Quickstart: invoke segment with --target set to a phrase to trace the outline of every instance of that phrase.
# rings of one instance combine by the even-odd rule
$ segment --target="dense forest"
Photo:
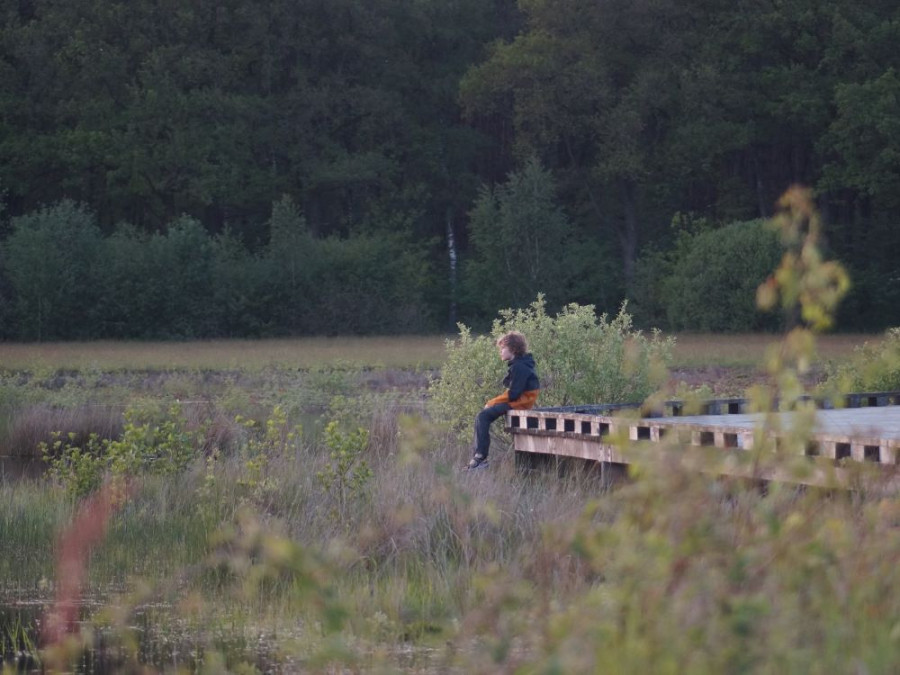
[[[825,222],[828,251],[849,269],[854,286],[842,310],[841,329],[870,331],[900,322],[900,6],[887,0],[477,0],[0,0],[0,339],[31,340],[421,332],[451,329],[458,319],[481,327],[502,307],[523,306],[544,292],[550,307],[577,301],[614,313],[625,299],[641,325],[676,329],[751,330],[777,327],[779,319],[753,312],[752,288],[776,265],[780,246],[764,225],[782,191],[795,182],[812,187]]]

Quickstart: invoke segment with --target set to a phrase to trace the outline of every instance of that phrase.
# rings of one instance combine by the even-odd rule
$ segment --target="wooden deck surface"
[[[512,434],[516,452],[626,464],[639,455],[644,458],[671,452],[673,446],[694,451],[694,460],[699,457],[720,466],[719,459],[733,452],[738,460],[760,440],[764,414],[739,412],[747,407],[732,400],[712,402],[706,408],[719,413],[691,416],[671,415],[650,417],[622,414],[613,407],[553,408],[509,412],[506,429]],[[900,468],[900,407],[897,392],[856,396],[848,400],[864,407],[817,410],[813,430],[805,447],[794,453],[809,460],[815,475],[799,481],[815,484],[832,483],[846,472],[844,468],[856,462],[879,465],[885,470]],[[766,432],[773,447],[779,447],[799,419],[794,412],[775,413]],[[725,464],[733,469],[725,472],[747,473],[738,463]],[[632,441],[627,451],[623,451],[623,438]],[[679,410],[678,404],[667,406],[667,411]]]
[[[872,408],[861,408],[817,411],[816,418],[815,432],[819,434],[868,437],[889,440],[900,440],[900,405]],[[732,414],[730,415],[701,415],[695,416],[654,418],[655,422],[668,425],[678,425],[739,428],[752,430],[762,422],[762,414]],[[791,427],[794,417],[794,413],[778,413],[782,426],[787,429]]]

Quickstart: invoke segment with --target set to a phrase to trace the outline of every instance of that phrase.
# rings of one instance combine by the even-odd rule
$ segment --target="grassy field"
[[[78,343],[0,343],[0,367],[9,370],[47,371],[56,369],[113,371],[130,370],[241,370],[253,372],[271,368],[300,368],[305,369],[343,364],[352,367],[418,368],[437,368],[442,361],[444,338],[439,336],[405,336],[401,337],[354,337],[242,340],[216,340],[181,342],[121,342],[105,341]]]
[[[750,367],[763,363],[766,349],[780,340],[781,335],[755,334],[697,334],[683,333],[676,335],[676,346],[674,352],[673,367],[699,367],[703,366]],[[817,343],[819,360],[824,361],[838,360],[846,358],[852,354],[855,348],[867,342],[877,342],[883,337],[878,334],[860,334],[829,334],[818,336]]]
[[[0,429],[29,443],[64,422],[108,425],[110,463],[99,466],[76,447],[47,474],[27,480],[0,480],[0,667],[88,672],[458,673],[731,672],[893,672],[900,659],[900,610],[894,562],[900,554],[900,515],[895,498],[876,491],[830,493],[711,479],[677,464],[635,466],[629,482],[613,489],[577,464],[546,472],[520,472],[503,438],[492,447],[492,469],[474,475],[459,471],[470,450],[424,414],[423,388],[443,359],[442,337],[205,342],[173,344],[0,345],[0,402],[15,413]],[[679,368],[753,368],[774,337],[680,335],[673,365]],[[93,480],[124,468],[141,477],[85,502]],[[822,357],[842,359],[867,337],[827,336],[819,342]],[[40,627],[78,606],[78,634],[42,638]]]
[[[253,372],[271,368],[295,368],[306,369],[340,365],[351,367],[411,368],[438,369],[444,357],[444,343],[455,336],[405,336],[401,337],[354,337],[247,340],[220,340],[181,342],[104,342],[72,343],[0,343],[0,369],[45,372],[56,370],[98,371],[147,370],[241,370]],[[676,334],[673,367],[692,367],[713,365],[750,367],[761,363],[767,346],[778,341],[779,335],[739,334]],[[848,356],[855,347],[869,341],[881,339],[879,335],[853,334],[819,336],[819,354],[822,359],[838,359]]]

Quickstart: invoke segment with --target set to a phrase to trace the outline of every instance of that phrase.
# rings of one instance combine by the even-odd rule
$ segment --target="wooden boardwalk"
[[[681,416],[683,406],[677,401],[669,402],[654,416],[638,417],[633,407],[609,405],[548,408],[509,412],[506,429],[512,434],[517,456],[536,455],[579,458],[604,463],[625,465],[639,457],[643,460],[676,452],[702,466],[706,462],[713,471],[748,476],[747,454],[763,436],[759,434],[765,415],[746,412],[749,403],[743,399],[720,399],[704,403],[705,415]],[[812,484],[830,484],[846,482],[859,472],[852,467],[857,462],[881,466],[884,473],[890,473],[900,467],[900,392],[877,392],[848,395],[843,403],[848,407],[831,410],[828,402],[820,401],[809,442],[796,456],[806,458],[809,470],[798,473],[795,466],[782,470],[766,461],[766,475],[756,475],[761,478],[791,480]],[[773,420],[778,431],[768,432],[769,445],[778,448],[797,420],[794,412],[775,413]],[[624,438],[633,442],[625,445]]]

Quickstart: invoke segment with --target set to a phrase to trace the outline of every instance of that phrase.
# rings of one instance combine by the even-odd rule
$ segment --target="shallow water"
[[[89,615],[99,610],[95,603],[86,603],[81,612],[84,621],[83,628],[89,628],[93,636],[91,642],[71,664],[71,672],[95,675],[132,671],[136,665],[160,671],[179,669],[194,672],[200,668],[211,651],[250,665],[260,672],[281,672],[281,664],[272,658],[274,647],[265,638],[250,639],[239,630],[233,632],[186,625],[166,613],[168,608],[151,607],[133,612],[125,626],[99,628],[90,624]],[[24,673],[45,673],[39,658],[41,621],[48,604],[42,600],[20,600],[0,597],[0,670]]]
[[[0,455],[0,482],[10,482],[25,479],[36,479],[41,477],[46,472],[47,464],[40,458],[29,457],[9,456]]]
[[[6,605],[0,603],[0,668],[8,668],[15,672],[40,672],[35,652],[39,621],[44,606],[42,602],[16,602]]]

